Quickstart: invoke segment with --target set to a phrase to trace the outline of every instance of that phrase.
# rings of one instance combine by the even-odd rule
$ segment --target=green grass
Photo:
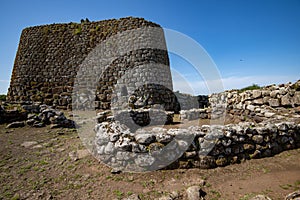
[[[114,190],[113,193],[118,197],[116,198],[121,199],[123,197],[124,193],[118,190]]]
[[[212,200],[216,200],[220,198],[221,196],[220,192],[219,192],[215,190],[210,190],[210,192],[214,197],[213,196]]]
[[[29,164],[29,165],[21,167],[19,171],[18,172],[19,175],[22,175],[29,171],[30,171],[30,170],[33,166],[33,164]]]
[[[299,189],[300,184],[300,180],[298,180],[293,183],[295,184],[285,184],[279,185],[282,189],[287,190],[291,189],[295,190]]]
[[[281,188],[285,190],[287,190],[293,187],[291,184],[284,184],[279,186],[281,187]]]
[[[45,160],[40,160],[37,162],[41,165],[45,165],[50,164]]]
[[[127,196],[129,196],[133,194],[133,192],[129,191],[127,192]]]
[[[21,199],[19,194],[15,194],[11,199],[12,200],[20,200]]]
[[[256,195],[253,193],[249,193],[247,194],[246,194],[242,197],[238,200],[248,200],[254,197]]]

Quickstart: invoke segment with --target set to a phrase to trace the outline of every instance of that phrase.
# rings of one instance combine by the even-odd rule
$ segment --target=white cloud
[[[0,82],[9,82],[9,80],[0,80]]]
[[[180,90],[180,92],[187,93],[195,95],[202,94],[208,94],[216,92],[220,92],[222,90],[238,89],[249,86],[253,84],[257,84],[260,86],[264,86],[272,84],[279,84],[283,83],[294,82],[300,79],[300,76],[251,76],[237,77],[233,76],[231,77],[227,77],[220,80],[199,81],[189,81],[182,77],[178,78],[178,77],[173,78],[173,85],[174,91]],[[220,88],[220,81],[222,82],[224,88]]]
[[[226,90],[231,89],[239,89],[253,84],[257,84],[260,86],[264,86],[272,84],[279,84],[284,83],[293,82],[297,81],[300,77],[296,76],[248,76],[244,77],[231,77],[223,78],[222,81]]]

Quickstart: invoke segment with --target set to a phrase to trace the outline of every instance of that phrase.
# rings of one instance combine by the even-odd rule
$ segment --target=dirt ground
[[[264,194],[274,199],[283,199],[288,194],[300,188],[300,149],[287,151],[273,157],[247,161],[243,163],[220,168],[206,170],[198,169],[190,169],[162,170],[145,173],[128,173],[112,174],[110,168],[102,164],[86,151],[75,129],[68,129],[32,128],[28,127],[12,129],[5,129],[5,125],[0,125],[0,199],[104,199],[122,199],[136,193],[142,199],[156,199],[174,191],[179,194],[179,199],[186,199],[185,189],[193,185],[200,185],[205,179],[206,185],[201,188],[206,194],[205,199],[246,200],[258,194]]]

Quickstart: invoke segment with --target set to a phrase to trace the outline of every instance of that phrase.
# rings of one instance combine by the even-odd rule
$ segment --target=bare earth
[[[136,193],[142,199],[157,199],[169,193],[176,191],[179,195],[179,199],[186,199],[185,191],[189,186],[201,184],[203,179],[207,183],[202,189],[206,194],[205,199],[233,199],[244,200],[249,199],[257,194],[265,194],[273,199],[283,199],[288,194],[300,188],[300,149],[293,150],[284,152],[273,157],[247,161],[243,163],[220,168],[206,170],[196,169],[185,170],[181,169],[173,170],[163,170],[145,173],[128,173],[112,174],[110,168],[100,163],[91,155],[87,153],[78,136],[76,130],[69,129],[31,128],[27,127],[14,129],[5,129],[5,125],[0,125],[0,199],[109,199],[122,199]]]

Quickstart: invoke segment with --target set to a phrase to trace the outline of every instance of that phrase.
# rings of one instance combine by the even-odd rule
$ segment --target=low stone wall
[[[173,129],[168,129],[162,128],[165,123],[156,123],[162,127],[148,128],[140,128],[144,125],[149,125],[149,114],[145,115],[150,110],[134,111],[143,125],[136,122],[128,111],[122,111],[119,119],[116,113],[110,118],[110,122],[104,121],[96,126],[96,136],[94,148],[94,153],[103,161],[113,167],[125,170],[141,171],[158,169],[161,166],[169,168],[188,168],[192,167],[203,168],[211,168],[231,164],[238,163],[244,160],[272,156],[286,150],[300,147],[300,129],[299,120],[300,116],[297,112],[299,94],[299,85],[300,81],[293,84],[288,84],[276,86],[269,86],[265,87],[260,90],[251,90],[243,92],[235,91],[228,91],[223,93],[215,94],[209,96],[209,103],[210,107],[201,109],[197,108],[185,110],[181,110],[179,114],[182,123],[188,121],[206,119],[227,119],[231,117],[238,118],[238,121],[246,121],[235,124],[216,125],[191,126],[187,128]],[[195,101],[197,98],[187,95],[176,95],[181,107],[188,108],[183,102]],[[166,113],[161,112],[152,115],[153,121],[164,122],[163,117]],[[271,103],[275,99],[280,103],[276,106]],[[265,99],[265,103],[260,104],[263,99]],[[133,129],[128,127],[134,127],[134,123],[137,126]]]
[[[209,100],[208,95],[201,95],[195,96],[188,94],[186,94],[178,92],[174,92],[177,98],[179,103],[182,110],[187,110],[201,108],[205,108],[209,107]]]
[[[125,170],[143,171],[148,170],[155,169],[160,166],[168,166],[168,168],[187,168],[194,167],[206,169],[237,163],[247,159],[267,157],[280,153],[284,150],[296,148],[300,147],[300,125],[293,122],[267,123],[261,123],[257,124],[251,123],[230,124],[225,126],[215,125],[192,126],[186,129],[167,129],[156,127],[150,130],[146,130],[140,129],[134,133],[130,131],[128,127],[117,122],[105,122],[98,124],[95,128],[96,132],[95,147],[94,153],[103,161],[113,167]]]
[[[243,115],[265,117],[271,115],[272,111],[280,110],[282,108],[292,108],[300,106],[300,80],[296,81],[298,82],[276,85],[271,85],[263,87],[259,89],[253,90],[249,90],[242,92],[235,90],[228,91],[221,93],[209,95],[209,100],[212,108],[216,105],[226,104],[226,108],[229,114],[236,115]],[[267,113],[266,110],[270,111],[271,113]]]
[[[249,90],[242,92],[235,90],[214,94],[208,96],[209,103],[209,107],[203,109],[199,109],[196,107],[187,110],[183,109],[180,112],[180,116],[182,120],[211,119],[216,119],[226,115],[226,118],[238,119],[240,121],[250,120],[256,122],[262,122],[278,115],[287,114],[290,110],[295,110],[295,114],[300,113],[300,110],[295,108],[300,106],[300,81],[293,83],[266,86],[256,90]]]

